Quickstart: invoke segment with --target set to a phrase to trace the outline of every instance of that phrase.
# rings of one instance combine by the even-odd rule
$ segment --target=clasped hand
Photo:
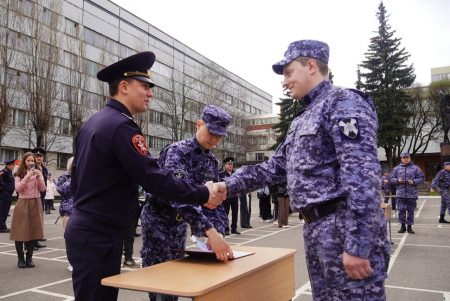
[[[227,187],[225,183],[225,182],[214,183],[211,181],[209,181],[204,184],[208,189],[209,191],[209,198],[207,203],[206,203],[202,205],[210,209],[213,209],[220,205],[226,199],[227,195]]]

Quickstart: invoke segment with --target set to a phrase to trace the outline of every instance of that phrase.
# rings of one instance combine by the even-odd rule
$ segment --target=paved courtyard
[[[394,216],[391,223],[392,233],[392,255],[389,270],[389,277],[386,283],[388,300],[399,301],[450,301],[450,225],[438,224],[440,197],[420,197],[416,212],[416,224],[414,228],[416,234],[398,234],[399,225]],[[67,268],[67,262],[61,221],[54,223],[57,217],[57,211],[52,211],[52,215],[45,215],[45,234],[47,238],[47,247],[35,252],[34,261],[37,266],[33,269],[18,269],[17,264],[17,258],[13,242],[9,240],[9,234],[0,234],[0,300],[35,301],[43,300],[50,301],[74,300],[72,288],[71,275]],[[303,223],[299,221],[296,214],[291,214],[289,221],[291,228],[280,229],[275,225],[261,222],[258,216],[259,211],[256,196],[252,203],[252,229],[241,229],[242,235],[233,235],[226,238],[230,244],[282,248],[293,248],[297,250],[296,259],[296,295],[294,301],[312,301],[310,287],[304,259],[303,240],[301,235]],[[149,300],[145,293],[122,290],[119,293],[119,300]],[[140,263],[139,252],[142,242],[140,236],[134,243],[134,256],[136,261]],[[132,269],[124,268],[122,272],[132,272]],[[190,300],[181,297],[179,301]]]

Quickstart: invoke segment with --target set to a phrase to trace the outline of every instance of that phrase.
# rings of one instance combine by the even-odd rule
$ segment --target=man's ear
[[[203,120],[197,120],[196,123],[196,129],[198,130],[201,126],[205,124]]]
[[[307,62],[307,65],[310,72],[312,74],[316,73],[318,70],[317,62],[313,59],[309,59]]]
[[[129,83],[125,80],[123,80],[119,82],[118,87],[118,93],[121,94],[128,94]]]

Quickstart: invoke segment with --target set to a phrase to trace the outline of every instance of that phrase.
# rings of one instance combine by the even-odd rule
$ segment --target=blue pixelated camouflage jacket
[[[65,174],[59,177],[57,182],[56,184],[56,188],[58,192],[61,196],[62,198],[61,203],[59,208],[59,212],[61,216],[68,215],[70,216],[73,212],[74,208],[74,195],[72,194],[71,187],[71,176],[66,172]]]
[[[212,152],[208,150],[202,150],[195,137],[171,144],[162,151],[160,155],[159,162],[160,166],[167,170],[172,171],[174,175],[192,184],[203,184],[208,181],[212,181],[217,182],[219,173],[218,168],[218,164]],[[171,200],[170,205],[180,213],[183,219],[190,224],[192,234],[199,236],[205,236],[205,230],[213,227],[220,233],[224,234],[228,222],[228,218],[222,205],[212,210],[200,205],[183,204]]]
[[[256,190],[264,186],[283,182],[287,179],[291,208],[296,211],[312,207],[342,196],[347,199],[348,218],[346,222],[346,236],[344,250],[352,255],[367,258],[372,250],[386,221],[380,206],[381,169],[377,155],[377,135],[378,121],[375,108],[370,97],[356,90],[333,87],[329,81],[321,81],[304,99],[307,105],[306,109],[294,119],[284,141],[277,149],[271,160],[257,165],[243,167],[231,177],[225,179],[230,195]]]
[[[418,198],[418,191],[417,186],[422,183],[423,183],[425,179],[423,174],[419,167],[412,162],[406,164],[402,163],[395,167],[392,172],[390,177],[390,181],[391,185],[395,185],[396,189],[396,196],[400,198]],[[413,184],[409,184],[407,180],[413,180]],[[399,183],[400,178],[404,180],[404,183]]]

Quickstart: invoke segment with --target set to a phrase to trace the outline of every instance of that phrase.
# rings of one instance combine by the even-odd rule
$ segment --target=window
[[[164,113],[153,110],[150,110],[150,116],[149,121],[152,123],[164,124],[164,120],[166,119],[164,115]]]
[[[151,136],[146,136],[146,139],[148,139],[147,144],[148,148],[152,149],[161,150],[166,146],[169,144],[173,143],[172,142],[171,140],[159,137]]]
[[[264,153],[255,153],[255,160],[258,161],[263,161],[264,157]]]
[[[60,134],[66,135],[70,135],[71,133],[70,127],[71,129],[71,127],[69,119],[66,119],[57,117],[53,117],[53,124],[54,132]]]
[[[62,169],[66,170],[67,166],[68,159],[72,157],[72,154],[58,153],[57,156],[57,169]]]
[[[76,37],[78,36],[78,23],[75,22],[67,18],[65,18],[65,33],[71,36]]]
[[[21,155],[19,151],[20,150],[4,148],[0,148],[0,161],[3,162],[13,159],[20,159]]]
[[[26,128],[26,122],[27,112],[23,110],[12,108],[10,108],[9,111],[7,124],[10,126],[24,128]]]

